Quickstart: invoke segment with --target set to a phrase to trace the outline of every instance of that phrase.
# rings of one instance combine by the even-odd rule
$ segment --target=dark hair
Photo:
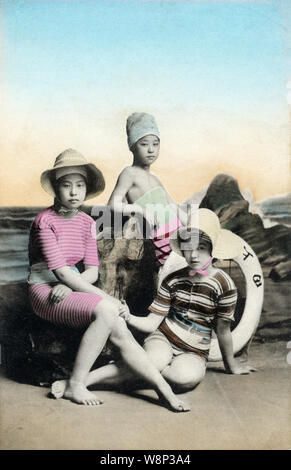
[[[181,251],[190,250],[194,248],[196,246],[198,246],[199,241],[202,240],[209,244],[210,248],[209,251],[212,252],[213,246],[211,241],[209,237],[203,232],[195,228],[191,229],[190,229],[186,227],[183,229],[178,231],[178,241]],[[180,236],[182,235],[182,232],[184,236]],[[183,243],[184,245],[184,250],[183,247]]]
[[[58,198],[58,194],[59,186],[62,181],[67,175],[60,177],[57,181],[55,172],[53,171],[51,174],[50,180],[55,193]],[[82,175],[80,175],[84,180],[86,184],[86,194],[90,191],[89,187],[89,183],[86,178]]]

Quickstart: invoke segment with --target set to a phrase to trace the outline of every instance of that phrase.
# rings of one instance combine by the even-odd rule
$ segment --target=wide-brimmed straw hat
[[[218,259],[232,259],[243,253],[243,244],[241,238],[236,235],[229,230],[222,229],[220,225],[219,219],[216,214],[208,209],[203,208],[189,213],[188,216],[187,226],[182,226],[170,236],[170,245],[172,250],[181,256],[183,256],[181,245],[183,241],[187,244],[187,239],[193,237],[197,239],[201,232],[205,233],[210,239],[212,246],[212,251],[211,256]],[[187,249],[190,249],[189,244]]]
[[[73,149],[65,149],[56,159],[53,168],[44,171],[41,175],[41,184],[44,190],[49,194],[55,197],[56,196],[53,184],[53,180],[55,181],[65,175],[76,173],[83,175],[87,181],[87,190],[86,199],[92,198],[103,192],[105,185],[105,181],[102,172],[93,164],[88,162],[82,154]]]

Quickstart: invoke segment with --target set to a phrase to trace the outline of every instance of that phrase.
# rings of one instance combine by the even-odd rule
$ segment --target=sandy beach
[[[7,377],[2,365],[0,380],[1,423],[0,438],[0,448],[7,450],[65,450],[164,449],[269,449],[291,449],[291,423],[290,368],[287,359],[291,317],[290,286],[288,282],[276,282],[265,278],[265,298],[261,321],[249,353],[249,363],[259,368],[258,372],[245,376],[233,376],[225,374],[221,363],[209,363],[206,377],[196,390],[182,396],[193,407],[189,413],[176,414],[161,406],[153,390],[141,390],[130,395],[111,391],[97,391],[104,404],[95,408],[75,405],[65,399],[56,400],[48,398],[49,389],[15,382]],[[2,310],[11,295],[20,302],[25,302],[25,293],[15,285],[1,286]]]
[[[1,426],[0,437],[1,449],[12,450],[30,449],[37,450],[88,450],[141,449],[146,450],[167,449],[227,449],[270,450],[291,448],[290,391],[290,366],[286,359],[287,353],[286,342],[272,342],[263,344],[253,343],[250,354],[250,363],[258,367],[259,371],[247,376],[232,376],[222,373],[221,365],[210,366],[204,381],[197,389],[182,396],[193,406],[191,412],[180,414],[174,413],[160,406],[155,393],[149,390],[142,390],[130,395],[107,391],[97,391],[100,398],[104,400],[104,404],[95,408],[75,405],[66,400],[54,400],[47,397],[48,389],[16,383],[8,379],[1,372]]]

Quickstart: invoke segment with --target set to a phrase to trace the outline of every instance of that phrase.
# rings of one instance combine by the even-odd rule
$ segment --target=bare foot
[[[175,395],[174,396],[172,399],[168,400],[168,404],[172,410],[176,411],[177,412],[186,412],[191,410],[190,406],[184,402]]]
[[[89,391],[83,383],[75,382],[67,380],[63,380],[61,381],[57,381],[52,384],[51,391],[52,395],[56,398],[64,398],[69,399],[74,402],[78,404],[91,405],[93,406],[102,404],[103,402],[96,397],[96,395]]]
[[[166,387],[163,391],[158,391],[158,395],[159,395],[161,401],[168,407],[172,410],[178,412],[185,412],[190,411],[191,407],[180,399],[177,395],[174,394],[170,386],[168,386],[166,390]]]
[[[53,382],[53,383],[51,387],[51,393],[54,397],[55,398],[62,398],[64,395],[64,393],[68,383],[68,380],[60,380]]]

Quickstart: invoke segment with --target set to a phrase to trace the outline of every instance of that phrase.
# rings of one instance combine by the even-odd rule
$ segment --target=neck
[[[193,276],[198,273],[198,274],[202,275],[207,276],[213,271],[212,262],[213,258],[211,256],[208,261],[199,269],[197,270],[189,269],[189,275],[192,276]],[[209,269],[206,269],[207,268]]]
[[[149,164],[145,164],[143,165],[134,161],[133,162],[132,166],[141,168],[143,170],[147,172],[150,172],[150,166]]]
[[[56,212],[61,216],[71,216],[71,217],[75,215],[79,212],[79,209],[77,208],[71,208],[73,209],[68,208],[63,205],[56,199],[55,199],[53,207]]]

